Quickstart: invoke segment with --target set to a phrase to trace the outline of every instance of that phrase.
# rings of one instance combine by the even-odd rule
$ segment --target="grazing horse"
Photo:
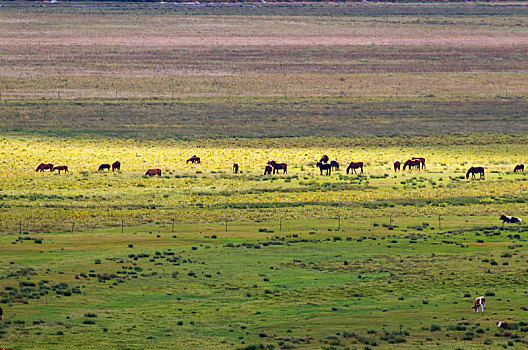
[[[319,162],[322,163],[328,163],[329,159],[330,158],[326,155],[323,155]]]
[[[54,167],[51,169],[52,172],[56,170],[58,170],[60,175],[61,170],[62,171],[70,173],[69,172],[68,167],[64,165],[60,166]]]
[[[44,170],[48,170],[52,171],[53,167],[53,164],[49,163],[41,163],[36,169],[35,171],[38,172],[38,171],[43,172]]]
[[[112,171],[114,172],[116,170],[120,170],[120,165],[122,164],[118,161],[117,161],[113,163],[112,166]]]
[[[348,175],[351,168],[354,174],[355,172],[356,174],[356,169],[360,168],[361,170],[361,174],[363,174],[363,162],[351,162],[347,168],[347,170],[346,171]]]
[[[519,164],[515,166],[514,171],[514,172],[518,172],[519,171],[524,172],[524,164]]]
[[[158,175],[156,176],[161,176],[161,169],[157,168],[155,169],[148,169],[146,173],[145,172],[145,176],[153,176]]]
[[[110,171],[110,166],[111,168],[110,164],[101,164],[98,169],[98,171],[102,171],[105,170],[105,169]]]
[[[394,164],[394,170],[395,172],[400,171],[401,162],[399,161],[395,161]]]
[[[424,171],[426,169],[425,164],[425,158],[421,157],[412,157],[411,160],[417,160],[421,163],[421,167]]]
[[[503,221],[503,225],[505,223],[522,223],[523,221],[521,218],[517,217],[501,215],[501,216],[499,219]]]
[[[236,163],[234,163],[233,166],[233,173],[237,174],[239,170],[239,165]]]
[[[467,172],[466,175],[466,179],[470,179],[469,178],[470,173],[472,176],[472,178],[475,178],[475,174],[479,174],[481,179],[483,179],[485,175],[484,168],[482,167],[470,167]]]
[[[265,175],[269,175],[267,174],[271,175],[273,168],[269,163],[265,166],[264,176]]]
[[[405,170],[407,166],[408,168],[409,166],[409,170],[411,170],[414,168],[416,168],[418,170],[420,170],[420,166],[421,162],[418,160],[413,160],[409,159],[404,163],[403,170]]]
[[[0,307],[0,321],[2,321],[2,325],[4,325],[3,309]]]
[[[319,167],[321,175],[323,175],[323,170],[326,170],[326,175],[331,175],[331,172],[332,168],[331,164],[319,162],[317,162],[316,166]]]
[[[481,309],[482,314],[484,312],[485,304],[485,297],[481,296],[479,298],[478,296],[475,300],[474,306],[472,307],[474,311],[478,313],[479,306]]]
[[[191,158],[187,159],[186,163],[187,165],[190,161],[192,164],[196,164],[194,163],[200,164],[201,162],[200,158],[195,155],[194,154]]]
[[[330,163],[330,164],[332,168],[332,170],[337,171],[339,170],[339,162],[335,160],[332,160]]]
[[[276,171],[277,173],[278,174],[279,174],[279,170],[283,170],[283,174],[286,174],[287,172],[287,164],[285,163],[277,163],[273,160],[267,163],[273,167],[273,173],[274,175]]]

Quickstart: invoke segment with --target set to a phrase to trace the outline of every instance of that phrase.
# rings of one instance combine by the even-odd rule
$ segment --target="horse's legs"
[[[361,174],[363,174],[363,167],[361,167]]]

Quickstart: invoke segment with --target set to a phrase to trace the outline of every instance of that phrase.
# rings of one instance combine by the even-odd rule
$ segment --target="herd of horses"
[[[320,170],[322,176],[324,171],[326,175],[331,175],[331,171],[337,171],[340,169],[338,160],[331,160],[327,155],[323,155],[316,165]],[[274,160],[268,161],[264,169],[264,175],[279,174],[282,169],[282,174],[287,174],[287,163],[279,163]],[[409,171],[426,169],[426,159],[423,157],[412,157],[404,162],[403,171],[409,168]],[[48,170],[52,172],[56,170],[60,173],[62,171],[69,172],[67,165],[55,166],[50,163],[42,163],[36,168],[36,172]],[[474,179],[478,173],[483,180],[485,176],[485,171],[483,167],[470,167],[465,175],[467,180],[471,174]],[[347,175],[351,172],[357,174],[358,169],[362,175],[364,163],[351,161],[346,170]],[[113,172],[121,169],[121,163],[117,161],[111,164],[104,163],[99,166],[98,171],[111,170]],[[153,169],[148,169],[144,176],[161,176],[161,169],[155,168]],[[194,155],[186,160],[186,164],[201,164],[201,158]],[[397,160],[393,164],[395,172],[401,171],[401,162]],[[524,172],[524,164],[519,164],[514,167],[514,172]],[[239,167],[238,163],[233,163],[233,173],[237,174],[239,171]]]

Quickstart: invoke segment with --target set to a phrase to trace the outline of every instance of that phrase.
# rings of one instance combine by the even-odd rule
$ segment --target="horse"
[[[35,171],[38,172],[38,171],[43,172],[44,170],[48,170],[52,171],[53,167],[53,164],[49,163],[41,163],[36,169]]]
[[[265,166],[264,176],[265,175],[269,175],[267,174],[271,175],[273,168],[269,163]]]
[[[239,170],[239,165],[236,163],[234,163],[233,166],[233,173],[237,174]]]
[[[399,161],[395,161],[394,164],[394,170],[395,172],[400,171],[401,162]]]
[[[405,170],[407,166],[408,168],[409,166],[409,170],[412,170],[412,168],[417,168],[415,169],[420,170],[420,167],[421,161],[417,160],[413,160],[409,159],[404,163],[403,170]]]
[[[283,170],[283,174],[286,174],[287,172],[287,164],[285,163],[277,163],[273,160],[267,163],[273,167],[273,173],[274,175],[276,171],[278,175],[279,174],[279,170]]]
[[[519,164],[515,166],[514,171],[514,172],[518,172],[519,171],[524,172],[524,164]]]
[[[98,169],[98,171],[102,171],[106,169],[106,170],[110,170],[110,166],[111,168],[110,164],[101,164]]]
[[[60,175],[61,170],[62,171],[70,173],[69,172],[68,167],[64,165],[60,166],[54,167],[50,170],[53,172],[56,170],[58,170]]]
[[[421,157],[412,157],[411,160],[416,160],[420,161],[421,165],[421,167],[424,171],[426,169],[425,164],[425,158]]]
[[[323,155],[319,162],[322,163],[328,163],[329,159],[330,158],[326,155]]]
[[[356,169],[360,168],[361,170],[361,174],[363,174],[363,162],[351,162],[347,168],[346,172],[349,174],[349,170],[352,169],[353,173],[356,173]]]
[[[319,162],[317,162],[316,166],[319,167],[321,175],[323,175],[323,170],[326,170],[326,175],[331,175],[331,172],[332,168],[331,164]]]
[[[146,173],[145,172],[145,176],[153,176],[158,175],[156,176],[161,176],[161,169],[157,168],[153,169],[148,169]]]
[[[191,158],[187,159],[186,163],[187,165],[190,161],[191,163],[192,164],[196,164],[194,163],[200,164],[201,162],[200,158],[195,155],[194,154]]]
[[[120,165],[122,164],[118,161],[117,161],[113,163],[112,166],[112,171],[114,172],[116,170],[120,170]]]
[[[479,174],[481,179],[484,179],[485,173],[484,168],[482,167],[470,167],[467,172],[466,175],[466,179],[470,179],[469,178],[470,173],[472,176],[472,178],[475,178],[475,174]]]
[[[478,313],[479,306],[481,309],[482,314],[484,312],[485,304],[485,297],[481,296],[479,298],[478,296],[475,300],[474,306],[472,307],[474,311],[474,312]]]
[[[339,169],[339,162],[335,160],[332,160],[330,163],[331,166],[334,171],[338,171]]]

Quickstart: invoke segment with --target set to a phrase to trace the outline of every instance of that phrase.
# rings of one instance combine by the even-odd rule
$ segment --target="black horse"
[[[466,174],[466,179],[470,179],[469,178],[470,173],[472,176],[472,178],[475,178],[475,174],[479,174],[481,179],[484,179],[485,173],[484,168],[482,167],[472,167],[470,168],[469,168]]]
[[[339,170],[339,162],[335,160],[332,160],[330,163],[330,164],[332,168],[332,170],[337,171]]]
[[[117,161],[113,163],[112,166],[112,171],[114,172],[115,170],[119,170],[120,172],[120,167],[121,163],[118,161]]]
[[[237,174],[239,170],[239,165],[236,163],[234,163],[233,166],[233,173]]]
[[[323,170],[327,171],[326,172],[326,175],[331,175],[331,172],[332,168],[331,164],[319,162],[317,162],[316,166],[319,167],[321,175],[323,175]]]
[[[110,168],[110,164],[101,164],[98,169],[98,171],[108,170],[109,172]]]

